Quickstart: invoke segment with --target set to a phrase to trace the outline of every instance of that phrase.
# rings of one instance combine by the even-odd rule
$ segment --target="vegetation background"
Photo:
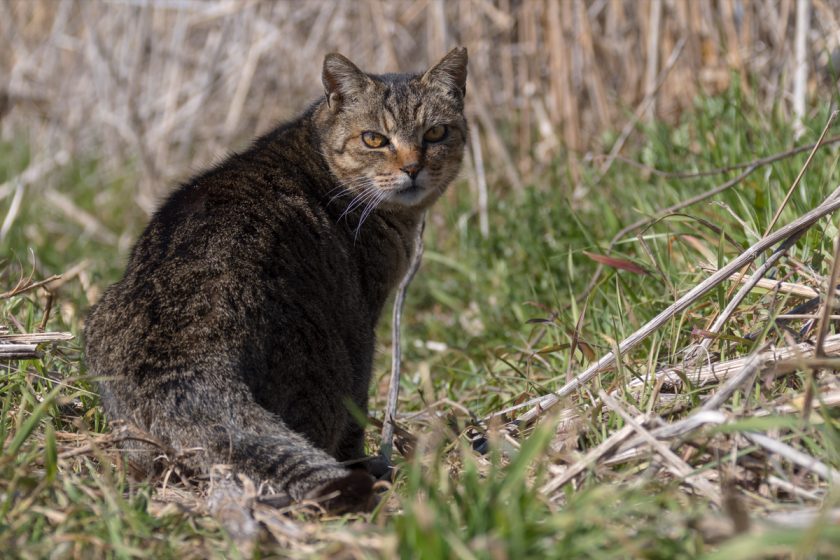
[[[840,548],[840,433],[835,326],[824,296],[835,264],[836,219],[821,219],[765,273],[776,280],[747,296],[719,333],[712,323],[733,296],[734,277],[693,301],[608,369],[545,413],[524,407],[497,417],[494,413],[555,391],[754,243],[817,207],[839,184],[836,128],[830,119],[840,97],[840,3],[836,0],[412,0],[382,1],[114,0],[2,0],[0,8],[0,348],[9,357],[39,334],[44,342],[0,362],[0,550],[13,557],[122,557],[297,556],[469,558],[548,557],[566,558],[833,557]],[[403,325],[403,377],[398,446],[404,455],[394,489],[373,516],[320,520],[300,509],[278,512],[251,496],[224,501],[224,486],[176,477],[136,484],[127,479],[83,362],[80,337],[85,313],[106,286],[118,278],[128,250],[156,205],[174,184],[296,113],[321,94],[320,67],[325,53],[340,50],[367,71],[420,70],[457,44],[470,49],[467,104],[472,137],[462,177],[428,219],[424,266],[410,290]],[[372,397],[373,422],[382,420],[391,337],[384,323]],[[685,348],[705,343],[707,368],[691,363]],[[678,210],[662,211],[721,185],[718,195]],[[700,412],[716,414],[713,428],[685,428]],[[755,355],[761,368],[708,366]],[[70,332],[75,338],[57,343],[39,332]],[[724,382],[738,372],[748,374],[730,389]],[[808,155],[826,125],[824,146]]]

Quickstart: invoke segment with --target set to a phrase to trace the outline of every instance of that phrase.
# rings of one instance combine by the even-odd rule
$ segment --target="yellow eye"
[[[367,131],[362,133],[361,137],[365,145],[370,148],[380,148],[385,146],[389,143],[388,139],[384,135],[371,131]]]
[[[428,129],[425,133],[423,139],[427,142],[438,142],[442,140],[446,137],[448,131],[446,125],[437,125]]]

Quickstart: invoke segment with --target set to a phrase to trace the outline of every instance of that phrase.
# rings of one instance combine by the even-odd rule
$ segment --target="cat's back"
[[[299,130],[287,127],[264,136],[248,151],[234,156],[178,187],[158,209],[133,248],[123,278],[108,289],[89,315],[86,336],[94,364],[104,362],[95,358],[110,353],[116,361],[157,353],[193,340],[209,341],[265,327],[260,319],[279,312],[279,308],[293,301],[310,302],[310,307],[339,304],[356,296],[346,280],[354,275],[354,265],[343,245],[346,240],[323,204],[321,193],[328,188],[329,177],[318,171],[318,163],[302,148]],[[330,285],[329,279],[342,278],[342,283]]]
[[[312,231],[328,230],[331,226],[320,203],[318,194],[330,180],[327,172],[320,171],[316,153],[302,146],[300,124],[291,127],[287,126],[266,136],[245,152],[233,155],[209,170],[194,177],[174,191],[160,207],[137,242],[128,263],[127,273],[142,265],[158,265],[166,260],[181,266],[184,258],[213,259],[223,257],[233,258],[263,249],[265,244],[281,242],[284,237],[293,237],[304,243]]]

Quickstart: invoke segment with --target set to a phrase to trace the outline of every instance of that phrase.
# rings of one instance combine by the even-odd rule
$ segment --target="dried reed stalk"
[[[0,360],[10,360],[40,358],[37,348],[39,344],[70,340],[74,338],[73,334],[66,332],[29,333],[23,334],[10,334],[0,332]]]
[[[404,0],[337,3],[327,0],[300,2],[232,2],[225,0],[194,2],[9,0],[0,4],[0,75],[8,77],[0,87],[0,137],[29,142],[34,161],[63,147],[72,157],[95,155],[109,171],[139,165],[138,203],[150,210],[160,193],[179,178],[297,111],[320,93],[317,68],[327,51],[343,51],[361,66],[378,72],[422,68],[452,45],[462,44],[471,50],[469,113],[479,116],[489,151],[501,164],[487,176],[490,187],[501,178],[515,189],[564,156],[577,168],[583,152],[602,153],[601,137],[615,128],[616,107],[641,107],[658,117],[677,118],[699,92],[714,93],[727,89],[732,71],[753,76],[754,96],[764,104],[799,113],[807,82],[801,72],[837,30],[837,17],[808,17],[807,5],[778,4],[772,0],[755,0],[736,9],[734,2],[652,1],[640,9],[631,1],[457,0]],[[688,47],[654,96],[651,88],[661,64],[682,40]],[[558,143],[536,144],[537,124],[558,130]],[[840,0],[814,3],[820,13],[838,12]],[[547,113],[547,123],[537,123],[535,107]],[[790,48],[796,30],[797,48]]]

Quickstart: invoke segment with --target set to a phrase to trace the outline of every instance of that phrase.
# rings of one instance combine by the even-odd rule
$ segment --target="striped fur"
[[[366,75],[338,54],[326,57],[322,78],[327,94],[296,119],[257,139],[251,147],[182,184],[156,212],[132,251],[123,278],[108,289],[90,313],[85,329],[87,362],[91,375],[103,378],[100,387],[106,417],[138,426],[178,453],[182,468],[201,473],[214,463],[229,463],[235,470],[268,482],[297,500],[339,491],[329,505],[336,511],[368,509],[372,504],[372,477],[346,467],[364,458],[363,429],[354,419],[354,413],[366,414],[376,325],[385,301],[407,268],[422,211],[440,195],[458,172],[466,136],[463,101],[467,57],[465,49],[455,49],[426,74]],[[138,441],[126,445],[127,458],[142,473],[154,472],[160,450]],[[373,131],[391,138],[388,148],[372,150],[360,139],[364,131]],[[425,131],[436,124],[448,127],[444,140],[424,143]]]

